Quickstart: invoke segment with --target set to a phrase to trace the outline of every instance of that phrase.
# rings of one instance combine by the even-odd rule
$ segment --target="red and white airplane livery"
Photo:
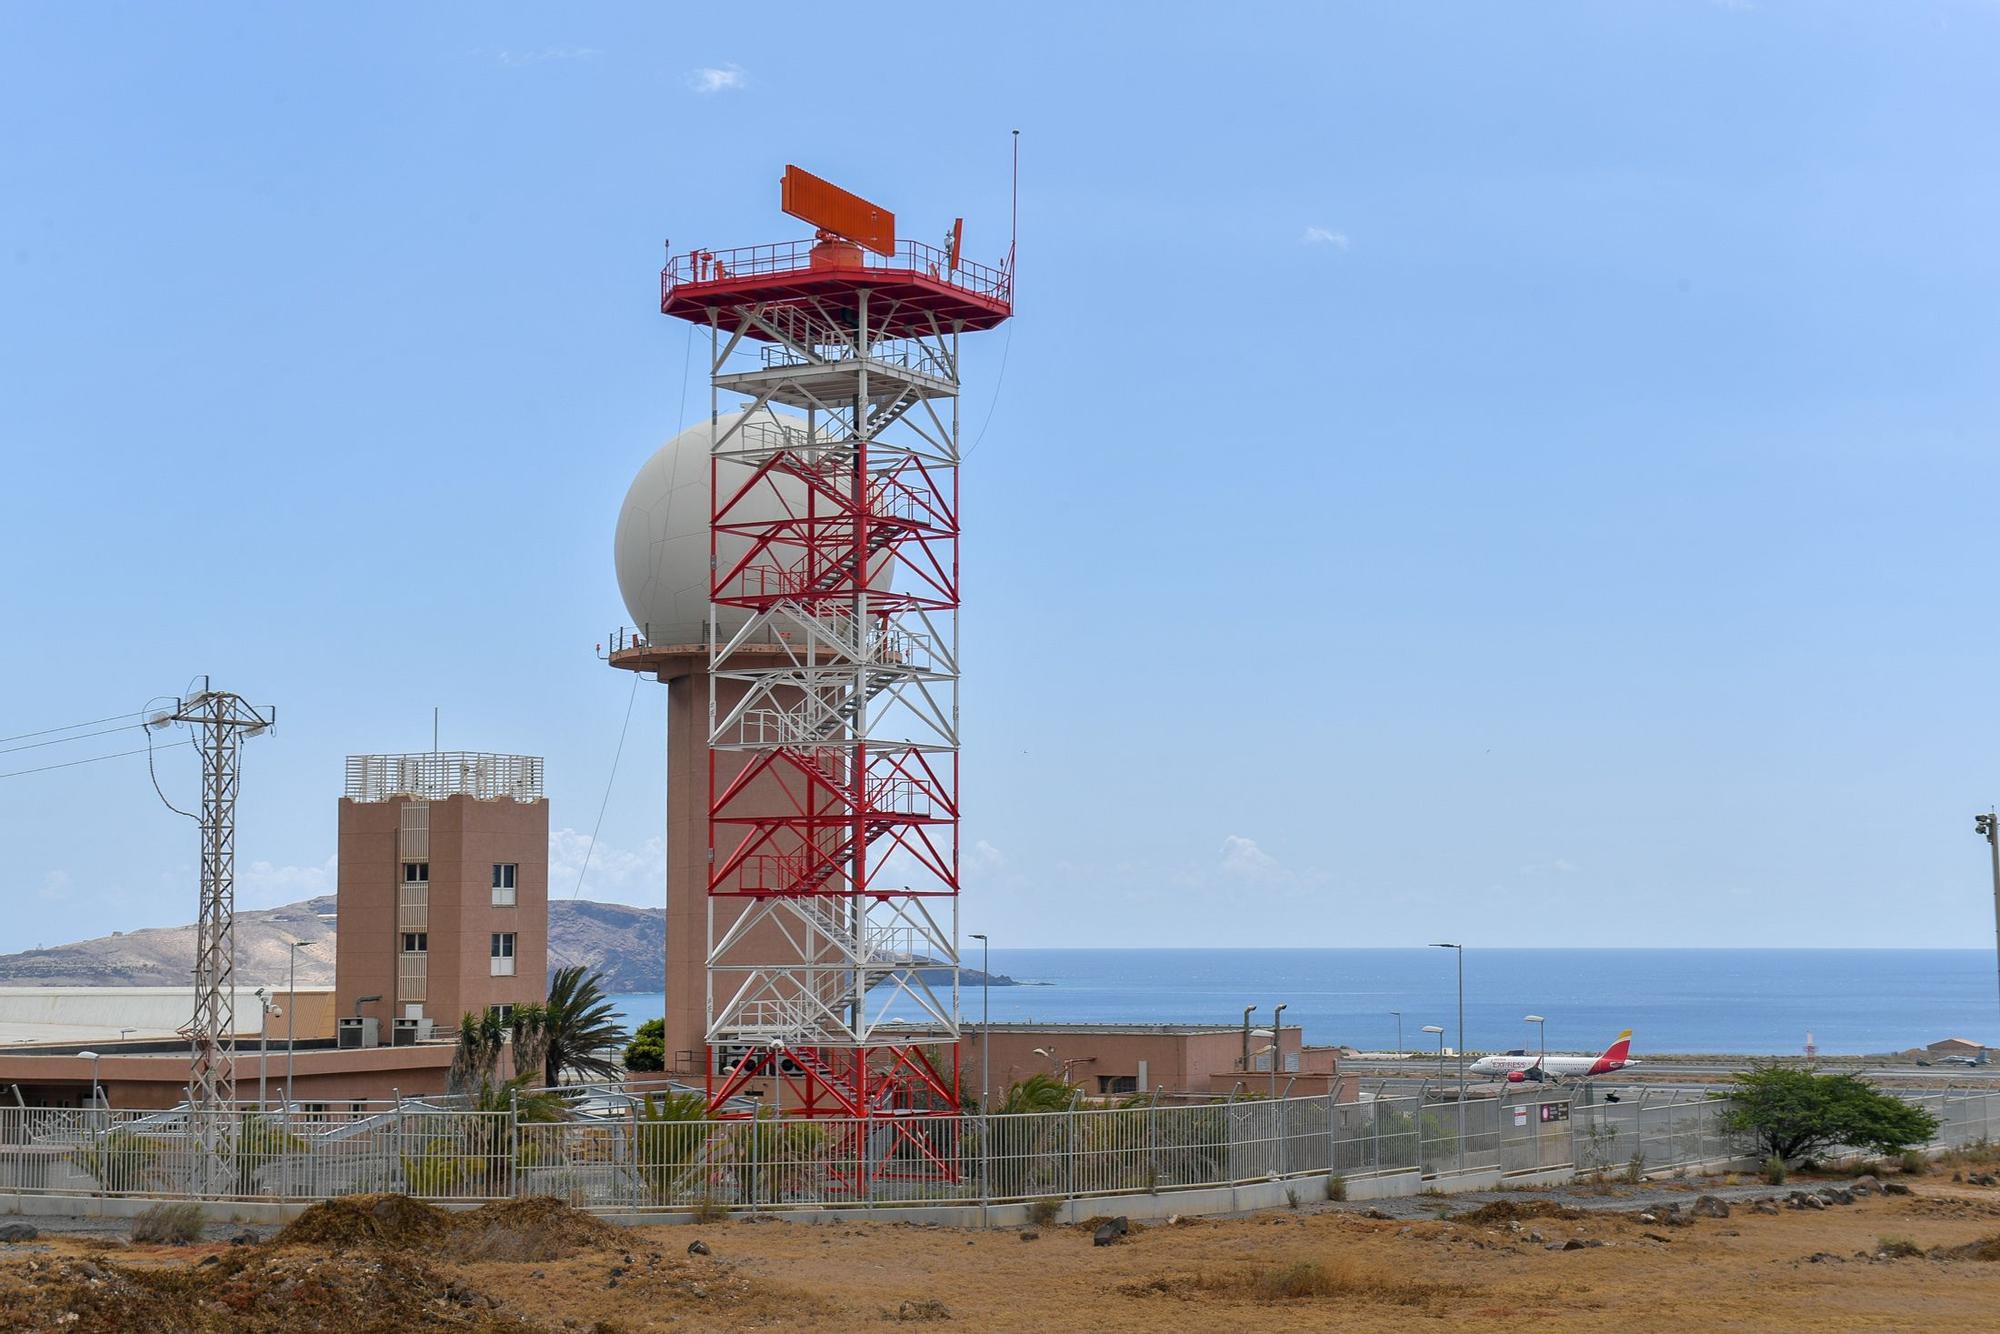
[[[1599,1057],[1575,1056],[1493,1055],[1484,1057],[1468,1066],[1468,1073],[1506,1078],[1510,1082],[1536,1081],[1549,1078],[1598,1076],[1639,1064],[1628,1058],[1632,1032],[1626,1029]]]

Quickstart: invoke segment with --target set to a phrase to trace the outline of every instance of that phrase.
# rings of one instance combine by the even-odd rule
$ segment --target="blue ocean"
[[[1810,1035],[1823,1054],[1893,1052],[1953,1035],[2000,1043],[2000,996],[1993,952],[1981,950],[1468,949],[1465,954],[1466,1046],[1483,1050],[1533,1046],[1537,1040],[1526,1014],[1545,1016],[1550,1051],[1598,1051],[1629,1026],[1638,1052],[1801,1054]],[[1392,1011],[1401,1011],[1404,1048],[1433,1048],[1437,1039],[1420,1032],[1424,1024],[1442,1025],[1456,1045],[1457,991],[1452,953],[1434,949],[994,949],[991,968],[1026,985],[989,988],[994,1021],[1239,1023],[1246,1004],[1267,1024],[1274,1004],[1285,1003],[1284,1022],[1304,1025],[1306,1041],[1391,1051],[1398,1035]],[[661,1015],[660,995],[615,997],[630,1024]],[[960,994],[963,1017],[974,1022],[981,1016],[982,990],[969,984]],[[977,968],[980,956],[972,949],[964,963]]]

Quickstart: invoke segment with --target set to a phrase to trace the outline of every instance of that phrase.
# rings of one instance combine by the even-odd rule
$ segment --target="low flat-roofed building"
[[[1334,1090],[1341,1101],[1352,1098],[1354,1079],[1340,1075],[1331,1047],[1304,1048],[1299,1026],[1282,1025],[1275,1040],[1236,1024],[1062,1024],[1033,1022],[995,1023],[990,1026],[992,1094],[997,1101],[1012,1084],[1032,1074],[1048,1074],[1075,1085],[1087,1098],[1114,1097],[1161,1091],[1170,1094],[1226,1095],[1240,1085],[1244,1093],[1319,1094]],[[961,1075],[965,1088],[979,1090],[982,1074],[982,1044],[988,1036],[976,1022],[962,1026]]]

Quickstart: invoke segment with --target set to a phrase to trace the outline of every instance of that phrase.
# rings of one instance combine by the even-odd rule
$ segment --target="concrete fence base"
[[[1326,1202],[1332,1173],[1316,1173],[1280,1179],[1158,1192],[1080,1197],[1062,1201],[1055,1222],[1070,1225],[1094,1217],[1121,1216],[1152,1223],[1179,1216],[1213,1216],[1249,1213]],[[161,1204],[195,1204],[212,1224],[281,1225],[305,1211],[313,1202],[198,1201],[141,1197],[0,1193],[0,1215],[34,1219],[132,1219]],[[1014,1229],[1030,1225],[1034,1202],[990,1204],[858,1205],[829,1208],[731,1209],[732,1219],[753,1215],[806,1224],[872,1221],[932,1224],[948,1227]],[[1566,1168],[1505,1177],[1495,1168],[1424,1177],[1418,1168],[1369,1175],[1344,1177],[1344,1195],[1349,1202],[1412,1196],[1428,1190],[1449,1193],[1495,1189],[1504,1185],[1540,1185],[1573,1177]],[[691,1211],[597,1211],[606,1222],[624,1225],[669,1225],[695,1222]],[[477,1208],[476,1202],[435,1202],[437,1207],[456,1210]]]

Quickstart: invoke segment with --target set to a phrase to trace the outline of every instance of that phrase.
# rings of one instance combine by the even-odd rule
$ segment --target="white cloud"
[[[278,865],[268,861],[258,861],[239,871],[237,878],[237,899],[239,906],[250,908],[275,907],[333,893],[337,884],[336,856],[330,856],[317,866]]]
[[[538,50],[520,52],[501,50],[496,53],[496,62],[504,66],[519,67],[558,61],[578,61],[595,59],[603,53],[597,49],[584,47],[551,47]]]
[[[688,86],[695,92],[705,95],[743,90],[747,85],[745,71],[738,65],[730,63],[717,67],[700,67],[689,72],[687,79]]]
[[[1521,867],[1519,873],[1525,876],[1533,876],[1547,874],[1573,874],[1579,869],[1575,864],[1564,858],[1558,857],[1548,861],[1528,864]]]
[[[1222,843],[1220,871],[1226,876],[1236,879],[1266,879],[1283,873],[1284,868],[1275,858],[1263,851],[1255,840],[1231,833]]]
[[[1004,869],[1008,863],[1005,853],[986,840],[976,840],[960,861],[962,874],[968,877],[979,877],[994,874]]]
[[[663,838],[653,837],[637,850],[619,848],[600,841],[592,852],[590,837],[568,827],[551,832],[549,850],[549,893],[551,900],[577,898],[628,903],[643,906],[663,905],[666,873]],[[578,880],[580,872],[584,877],[579,891]]]
[[[1306,226],[1301,239],[1301,244],[1318,245],[1331,245],[1342,252],[1350,248],[1350,238],[1343,232],[1318,226]]]

